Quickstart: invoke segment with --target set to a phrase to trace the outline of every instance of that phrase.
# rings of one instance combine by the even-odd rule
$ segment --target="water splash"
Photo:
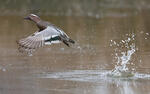
[[[115,68],[112,70],[70,70],[58,72],[46,72],[39,74],[36,75],[36,77],[41,78],[50,78],[60,80],[69,80],[73,81],[90,82],[94,82],[98,83],[102,81],[103,80],[111,83],[115,81],[115,83],[119,84],[125,81],[141,79],[150,80],[150,74],[147,74],[137,73],[134,67],[135,66],[127,66],[130,65],[134,65],[133,61],[134,59],[133,57],[136,51],[138,50],[135,44],[135,35],[134,33],[132,34],[126,34],[124,40],[121,40],[117,41],[111,40],[111,42],[110,46],[113,47],[114,47],[114,55]],[[76,46],[77,49],[80,49],[81,52],[83,48],[79,46]],[[124,86],[123,84],[122,86]]]
[[[111,45],[109,46],[114,46],[115,48],[115,59],[117,64],[116,64],[114,69],[113,69],[109,75],[109,76],[118,77],[130,77],[134,76],[134,72],[135,68],[132,68],[131,71],[127,65],[129,64],[133,64],[131,63],[130,63],[132,55],[136,52],[135,40],[134,36],[135,38],[135,34],[127,34],[126,36],[128,37],[124,40],[120,40],[122,41],[118,42],[111,40]]]

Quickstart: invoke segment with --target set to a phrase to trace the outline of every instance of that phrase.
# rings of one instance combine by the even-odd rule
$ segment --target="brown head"
[[[24,19],[33,21],[33,22],[37,23],[41,21],[40,17],[38,17],[38,16],[34,14],[30,14],[30,15],[24,18]]]

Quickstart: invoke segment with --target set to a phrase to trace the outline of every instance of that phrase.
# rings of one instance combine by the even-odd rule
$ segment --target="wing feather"
[[[19,49],[25,48],[28,49],[26,48],[32,49],[36,49],[41,47],[45,45],[45,40],[46,38],[50,38],[55,35],[58,36],[60,35],[59,31],[58,33],[56,29],[50,26],[47,27],[47,28],[39,32],[35,32],[35,33],[26,38],[24,38],[18,41],[18,45],[19,43],[20,47],[23,47]]]
[[[52,26],[48,26],[47,28],[39,32],[35,32],[35,33],[25,38],[21,39],[18,41],[16,42],[19,44],[19,48],[18,48],[20,52],[26,52],[30,54],[31,53],[34,51],[35,51],[35,49],[39,48],[47,44],[56,43],[58,40],[61,41],[65,42],[68,46],[70,44],[66,43],[69,42],[69,38],[70,39],[65,32],[64,32],[60,29],[56,27]],[[54,36],[57,37],[58,37],[59,35],[60,39],[52,41],[52,38],[55,39]]]

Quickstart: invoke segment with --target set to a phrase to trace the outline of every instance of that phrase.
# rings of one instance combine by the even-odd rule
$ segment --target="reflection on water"
[[[121,76],[123,77],[119,76],[121,77],[115,77],[110,75],[112,72],[108,70],[71,70],[73,71],[61,72],[56,72],[48,73],[38,74],[37,77],[42,78],[53,78],[63,80],[70,80],[75,81],[88,82],[92,82],[101,83],[101,80],[121,80],[119,81],[124,80],[136,80],[141,79],[148,80],[150,79],[150,75],[148,74],[144,74],[134,73],[134,76],[127,77]]]
[[[83,84],[88,83],[88,85],[86,89],[82,87],[86,91],[83,93],[83,91],[77,92],[76,93],[87,94],[91,94],[89,93],[96,94],[102,93],[107,94],[142,94],[140,93],[145,92],[145,86],[144,88],[139,85],[144,85],[149,86],[148,84],[150,79],[150,75],[148,74],[142,74],[134,73],[136,74],[132,77],[119,77],[119,78],[108,76],[111,72],[112,71],[106,70],[74,70],[70,71],[58,72],[53,72],[40,74],[36,77],[43,79],[48,79],[62,81],[66,82],[64,81],[75,82],[78,86],[78,88],[74,88],[71,90],[79,90],[80,86],[85,85]],[[90,91],[87,90],[90,88]],[[148,82],[147,84],[144,82]],[[57,90],[58,89],[54,90],[57,91]],[[70,89],[69,87],[69,89],[68,92]],[[141,82],[142,80],[142,84]]]
[[[0,3],[0,9],[2,13],[0,17],[0,54],[0,94],[101,94],[99,93],[108,94],[149,94],[150,81],[150,57],[149,59],[150,53],[150,34],[150,29],[149,25],[150,23],[149,0],[143,0],[141,1],[137,0],[99,0],[101,1],[93,0],[88,0],[89,2],[77,0],[73,0],[71,1],[65,0],[60,4],[59,0],[45,0],[45,2],[38,0],[34,1],[30,0],[23,1],[19,0],[15,0],[16,2],[11,1],[13,0],[6,0],[2,3]],[[42,19],[49,21],[61,28],[72,38],[76,40],[76,44],[69,48],[62,44],[53,45],[41,48],[31,57],[25,55],[18,52],[17,47],[16,40],[29,35],[37,30],[36,26],[31,22],[23,20],[23,17],[30,12],[36,13],[40,15]],[[132,76],[122,77],[112,77],[112,75],[109,75],[116,65],[120,66],[122,63],[125,67],[123,69],[129,68],[130,72],[124,72],[128,74],[132,73],[132,69],[135,69]],[[115,63],[117,62],[114,58],[117,53],[118,59],[121,60],[118,65]],[[117,45],[109,46],[113,44],[109,42],[111,41]],[[129,38],[133,41],[125,42]],[[134,34],[136,36],[126,36]],[[117,47],[117,52],[114,52],[114,51]],[[55,7],[56,5],[60,5],[59,7]],[[121,46],[117,46],[118,43]],[[128,49],[125,49],[127,45]]]

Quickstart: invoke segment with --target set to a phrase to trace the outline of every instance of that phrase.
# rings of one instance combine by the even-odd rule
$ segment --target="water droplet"
[[[64,48],[60,48],[61,51],[64,51]]]
[[[4,68],[1,70],[4,72],[7,70]]]
[[[149,33],[146,33],[146,35],[149,35]]]
[[[101,17],[97,14],[96,13],[96,18],[99,19]]]
[[[131,36],[127,36],[129,37],[125,40],[121,40],[121,42],[117,43],[114,41],[114,44],[117,45],[121,45],[121,47],[124,47],[125,44],[125,46],[127,50],[128,51],[122,51],[121,49],[115,48],[115,59],[117,59],[115,67],[113,71],[112,70],[112,74],[119,75],[125,75],[123,74],[127,75],[126,74],[128,75],[129,74],[130,76],[131,72],[129,71],[129,67],[128,69],[127,64],[131,64],[134,65],[134,63],[129,63],[130,59],[131,61],[131,57],[135,52],[136,50],[135,43],[130,44],[132,43],[130,42],[133,42],[135,36],[136,35],[132,34],[131,35],[130,34],[126,34],[126,35],[130,35]]]

